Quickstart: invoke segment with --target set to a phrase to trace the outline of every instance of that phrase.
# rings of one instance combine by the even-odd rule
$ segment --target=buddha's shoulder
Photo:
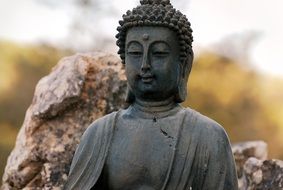
[[[188,124],[186,125],[193,125],[195,130],[200,131],[203,135],[216,136],[221,136],[225,138],[227,137],[226,131],[224,129],[221,125],[212,119],[190,108],[184,108],[188,119],[187,120]]]
[[[112,123],[114,122],[117,112],[113,112],[111,113],[99,118],[92,122],[86,130],[85,133],[86,134],[92,135],[96,133],[100,133],[104,131],[108,131],[106,130],[113,125]]]
[[[117,111],[110,113],[106,115],[95,120],[91,125],[99,125],[104,124],[108,122],[113,120],[115,117],[117,113]]]

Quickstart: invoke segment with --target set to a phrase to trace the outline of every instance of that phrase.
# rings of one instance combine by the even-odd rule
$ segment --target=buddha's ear
[[[185,69],[189,71],[186,71],[184,74],[185,77],[187,73],[187,75],[189,75],[191,71],[193,63],[194,55],[194,53],[192,49],[190,49],[190,51],[186,60],[186,64],[188,68]],[[188,76],[187,77],[188,79]]]
[[[177,91],[177,93],[175,97],[175,101],[179,103],[184,102],[187,96],[187,84],[189,75],[192,67],[193,59],[194,55],[192,49],[188,56],[186,60],[183,61],[185,62],[180,65],[180,73]]]

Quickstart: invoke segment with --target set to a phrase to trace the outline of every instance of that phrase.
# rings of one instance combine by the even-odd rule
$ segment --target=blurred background
[[[214,119],[224,126],[232,142],[251,140],[265,140],[269,146],[269,158],[283,159],[283,65],[282,61],[283,49],[283,26],[280,20],[283,16],[283,12],[279,9],[283,4],[281,0],[260,1],[256,0],[171,0],[173,5],[187,15],[192,24],[194,39],[194,45],[195,59],[189,83],[189,96],[184,105],[189,106]],[[7,158],[14,145],[18,131],[23,122],[26,110],[31,103],[32,98],[36,84],[40,78],[49,73],[51,69],[62,57],[74,54],[75,52],[104,51],[116,53],[115,38],[117,23],[123,13],[139,4],[137,0],[27,0],[23,1],[11,0],[0,0],[0,175],[1,179]]]

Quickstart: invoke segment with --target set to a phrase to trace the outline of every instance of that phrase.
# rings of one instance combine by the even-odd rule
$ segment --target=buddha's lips
[[[153,81],[154,79],[154,75],[150,74],[141,74],[140,77],[142,82],[147,83],[149,83]]]

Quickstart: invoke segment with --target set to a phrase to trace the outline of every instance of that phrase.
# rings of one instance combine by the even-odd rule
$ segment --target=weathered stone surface
[[[268,152],[266,143],[262,141],[246,141],[248,142],[244,142],[235,144],[232,145],[232,149],[236,163],[237,169],[237,173],[239,178],[241,178],[243,174],[243,167],[246,161],[251,157],[253,157],[263,160],[267,159]]]
[[[283,188],[283,161],[273,159],[271,160],[264,160],[266,161],[256,159],[252,157],[247,160],[244,166],[244,173],[246,180],[247,187],[246,190],[282,190]]]
[[[92,121],[106,114],[124,106],[124,101],[126,82],[123,69],[119,59],[115,56],[103,53],[91,53],[87,54],[79,54],[62,59],[49,75],[41,79],[36,88],[32,104],[27,111],[24,123],[18,135],[16,145],[8,159],[7,165],[4,173],[2,189],[24,189],[28,190],[39,189],[61,189],[67,177],[72,156],[79,141],[82,134]]]
[[[266,142],[260,141],[250,141],[248,142],[244,142],[232,145],[232,149],[234,154],[238,174],[238,178],[239,190],[283,190],[283,161],[277,160],[266,160],[268,151]]]

